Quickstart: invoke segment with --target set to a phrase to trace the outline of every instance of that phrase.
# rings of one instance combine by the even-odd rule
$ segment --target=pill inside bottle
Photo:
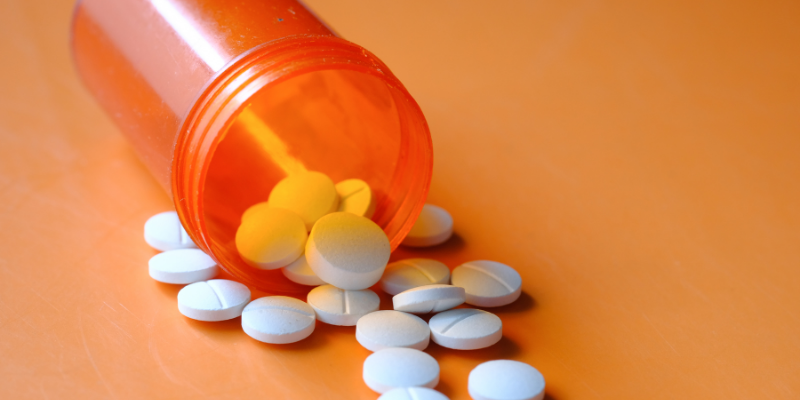
[[[302,292],[308,289],[288,280],[280,271],[254,268],[241,258],[233,241],[245,209],[268,200],[275,185],[286,177],[310,171],[320,171],[336,183],[355,178],[366,183],[374,196],[374,212],[370,218],[386,233],[393,249],[400,244],[424,206],[432,171],[432,146],[427,124],[419,106],[386,64],[364,48],[339,37],[297,0],[281,0],[278,8],[274,0],[239,0],[234,8],[225,0],[186,1],[166,15],[150,3],[136,0],[83,0],[76,7],[72,27],[72,50],[76,67],[86,86],[127,138],[144,165],[171,196],[180,220],[194,243],[218,262],[234,279],[273,294]],[[185,34],[185,26],[192,26],[192,35]]]
[[[402,137],[395,107],[385,83],[352,71],[321,71],[307,74],[265,89],[254,96],[252,102],[236,119],[219,145],[210,164],[204,191],[205,221],[210,232],[220,232],[219,240],[211,243],[212,251],[223,259],[222,266],[234,264],[242,273],[273,282],[285,282],[285,277],[269,271],[261,271],[240,264],[236,249],[226,245],[226,238],[235,232],[244,211],[249,207],[270,198],[273,185],[288,176],[305,174],[311,171],[322,171],[335,182],[356,177],[369,183],[376,194],[378,205],[372,219],[389,234],[400,228],[399,206],[393,199],[403,194],[391,192],[398,184],[395,170],[399,167],[396,153],[400,151]],[[373,135],[376,130],[387,134]]]

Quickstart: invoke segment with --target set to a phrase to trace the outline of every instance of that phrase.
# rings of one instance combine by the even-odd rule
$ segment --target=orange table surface
[[[467,399],[467,375],[482,361],[501,358],[528,362],[545,374],[548,399],[795,399],[800,397],[800,6],[797,2],[553,1],[549,2],[308,0],[308,5],[345,37],[373,51],[387,63],[419,102],[431,125],[436,163],[429,202],[447,208],[454,215],[457,236],[445,245],[427,250],[398,249],[392,257],[424,256],[442,260],[452,267],[472,259],[498,260],[519,269],[525,293],[517,303],[494,310],[504,321],[504,338],[497,346],[477,351],[451,351],[432,344],[427,351],[441,363],[441,391],[454,399]],[[142,240],[142,225],[149,216],[171,208],[170,201],[75,76],[67,45],[72,1],[0,0],[0,377],[0,399],[127,399],[152,398],[377,399],[361,380],[362,364],[369,352],[357,344],[353,328],[320,324],[309,339],[293,345],[265,345],[245,336],[238,320],[206,324],[181,317],[175,304],[178,287],[156,283],[147,276],[147,261],[154,253]]]

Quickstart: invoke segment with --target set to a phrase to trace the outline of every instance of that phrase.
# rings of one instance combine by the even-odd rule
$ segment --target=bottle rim
[[[405,88],[384,63],[363,47],[334,36],[296,35],[265,43],[246,52],[230,62],[211,79],[187,113],[176,141],[172,165],[171,182],[174,205],[187,232],[197,245],[217,260],[221,267],[245,283],[261,288],[270,285],[264,280],[227,266],[219,257],[220,251],[214,248],[204,217],[203,191],[207,173],[216,148],[235,119],[248,104],[248,100],[262,89],[306,73],[325,70],[349,70],[364,73],[382,80],[393,93],[399,93],[398,114],[406,113],[409,118],[401,118],[401,131],[413,130],[425,133],[421,135],[402,135],[406,147],[413,151],[402,151],[400,157],[428,167],[412,176],[405,176],[419,192],[415,197],[421,201],[410,202],[408,197],[398,208],[398,218],[405,220],[392,221],[394,234],[389,237],[393,251],[408,233],[422,209],[429,188],[432,172],[432,144],[428,127],[421,109]]]

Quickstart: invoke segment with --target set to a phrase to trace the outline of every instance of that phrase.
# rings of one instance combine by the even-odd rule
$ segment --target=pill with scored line
[[[369,289],[357,290],[347,290],[338,288],[332,285],[322,285],[311,290],[308,294],[307,299],[308,303],[314,310],[318,320],[329,324],[343,326],[354,326],[361,317],[379,309],[380,299],[376,293]]]
[[[472,305],[480,307],[496,307],[509,304],[518,299],[521,293],[522,280],[518,272],[507,265],[492,261],[481,260],[464,263],[452,270],[451,281],[452,285],[463,287],[466,292],[466,303]]]
[[[184,229],[176,212],[174,211],[158,213],[147,220],[144,226],[144,240],[152,247],[161,251],[167,251],[171,250],[197,247]]]
[[[339,182],[335,186],[340,199],[338,211],[343,212],[349,212],[367,218],[371,218],[375,211],[375,197],[373,192],[369,185],[364,181],[359,179],[350,179]]]
[[[396,261],[387,265],[385,272],[380,281],[381,289],[391,295],[395,295],[406,290],[421,286],[433,284],[447,284],[450,280],[450,271],[445,264],[436,260],[421,258],[414,258]]]
[[[434,315],[428,322],[431,332],[431,340],[443,347],[461,350],[470,350],[488,347],[497,343],[502,337],[502,320],[494,314],[483,310],[463,308],[450,310]]]
[[[395,310],[400,311],[418,314],[422,314],[447,310],[455,307],[464,303],[465,299],[465,290],[461,287],[451,285],[439,284],[416,287],[402,292],[393,297],[393,305]]]

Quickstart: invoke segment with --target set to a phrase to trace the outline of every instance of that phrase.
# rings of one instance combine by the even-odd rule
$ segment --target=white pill
[[[336,184],[336,189],[340,199],[338,211],[343,212],[348,212],[368,218],[372,217],[374,213],[376,204],[374,195],[369,185],[361,179],[349,179]]]
[[[193,283],[182,288],[178,294],[178,307],[180,312],[187,317],[202,321],[220,321],[232,319],[240,316],[245,306],[250,300],[251,292],[244,284],[228,280],[218,279]]]
[[[509,360],[495,360],[482,363],[471,371],[468,378],[468,391],[473,400],[540,400],[544,398],[545,381],[541,373],[533,367],[525,363]]]
[[[307,238],[307,233],[302,219],[295,213],[284,208],[259,208],[245,219],[237,230],[235,237],[235,245],[241,257],[247,264],[256,268],[269,270],[283,267],[295,261],[302,255]]]
[[[464,288],[450,285],[439,284],[416,287],[397,294],[392,298],[394,310],[412,313],[422,314],[441,311],[448,310],[464,303],[465,299],[465,292]]]
[[[382,290],[391,295],[395,295],[406,290],[416,287],[433,284],[445,284],[449,283],[450,277],[450,271],[446,265],[438,261],[429,259],[417,258],[401,260],[388,264],[380,282]]]
[[[311,286],[316,286],[325,284],[313,271],[307,261],[305,255],[301,255],[298,259],[287,266],[282,268],[281,270],[288,279],[299,284]]]
[[[314,310],[318,320],[329,324],[343,326],[354,326],[361,317],[365,315],[378,310],[380,305],[380,299],[376,293],[369,289],[359,290],[347,290],[338,288],[332,285],[324,285],[312,289],[308,294],[307,299],[308,303]]]
[[[434,315],[429,321],[432,340],[443,347],[462,350],[470,350],[488,347],[497,343],[502,337],[502,320],[494,314],[482,310],[472,309],[454,309]]]
[[[387,348],[402,347],[423,350],[428,346],[430,339],[430,329],[425,321],[414,315],[398,311],[382,310],[365,315],[356,322],[356,340],[364,347],[372,351],[376,351]]]
[[[369,288],[380,280],[390,256],[390,244],[386,235],[377,224],[367,218],[344,212],[335,212],[320,218],[313,227],[306,245],[305,254],[309,264],[316,275],[324,281],[342,289],[357,290]]]
[[[311,171],[290,175],[279,182],[272,190],[269,196],[268,203],[271,207],[288,209],[298,214],[304,222],[307,230],[311,230],[316,221],[323,216],[337,210],[339,202],[339,198],[334,184],[328,176],[319,172]]]
[[[449,400],[449,398],[443,394],[435,390],[424,387],[397,387],[386,392],[380,396],[378,400]]]
[[[376,352],[367,357],[364,363],[363,372],[363,378],[368,387],[379,393],[384,393],[395,388],[410,387],[418,386],[432,388],[438,384],[440,370],[437,361],[431,356],[419,350],[404,348],[388,348]]]
[[[315,317],[314,310],[306,303],[295,298],[280,296],[270,296],[256,299],[248,304],[242,313],[242,326],[245,333],[255,339],[265,343],[280,344],[293,343],[306,338],[315,330]]]
[[[446,241],[452,236],[453,230],[453,220],[451,216],[447,211],[440,207],[429,204],[425,204],[417,220],[408,234],[401,244],[406,246],[417,247],[425,247],[437,245]]]
[[[173,284],[187,284],[207,280],[213,278],[218,272],[217,263],[209,256],[201,250],[197,249],[178,249],[159,253],[152,257],[149,261],[149,273],[152,278],[161,282]]]
[[[522,280],[518,272],[509,266],[498,262],[481,260],[465,263],[452,270],[451,281],[453,285],[465,288],[466,292],[466,303],[481,307],[495,307],[510,304],[520,296]]]
[[[147,220],[144,226],[144,238],[148,245],[160,251],[164,251],[187,248],[196,248],[195,244],[191,239],[181,224],[178,214],[174,211],[170,211],[157,214]]]

